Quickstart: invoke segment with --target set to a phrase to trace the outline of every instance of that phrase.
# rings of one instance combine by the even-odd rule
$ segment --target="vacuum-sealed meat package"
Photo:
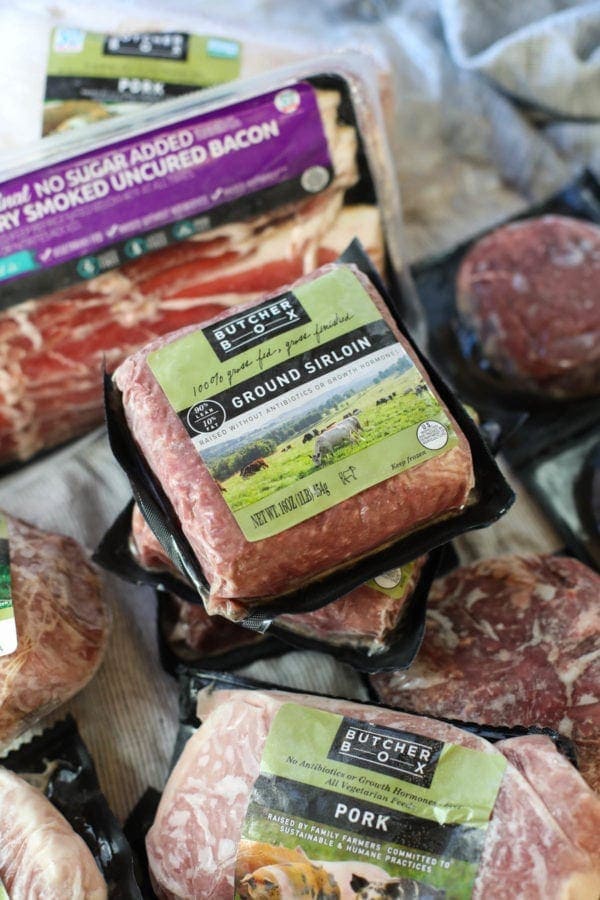
[[[352,238],[359,237],[391,279],[401,267],[396,237],[388,247],[384,234],[399,231],[399,206],[376,97],[359,66],[325,59],[155,105],[120,122],[108,122],[45,144],[11,164],[0,187],[4,201],[0,215],[2,300],[0,304],[0,464],[22,459],[80,434],[102,420],[101,373],[103,361],[110,370],[131,352],[156,337],[279,287],[338,255]]]
[[[327,653],[363,672],[390,670],[409,665],[420,646],[424,629],[426,598],[432,582],[441,567],[446,571],[457,563],[451,547],[439,548],[416,560],[390,569],[324,607],[308,612],[276,616],[263,634],[229,621],[221,616],[209,616],[196,589],[174,565],[135,504],[130,502],[106,532],[94,556],[96,562],[129,582],[154,586],[158,602],[158,635],[161,660],[168,672],[175,674],[181,664],[209,666],[219,670],[236,668],[258,658],[284,653],[293,647]]]
[[[249,607],[289,591],[384,547],[400,537],[460,512],[473,497],[475,478],[470,444],[455,417],[441,397],[418,353],[400,330],[378,289],[355,265],[335,263],[324,266],[279,293],[243,307],[234,315],[220,316],[204,327],[191,326],[147,345],[119,366],[113,380],[119,395],[108,394],[109,419],[113,404],[120,403],[135,446],[173,510],[177,521],[210,586],[207,610],[231,618],[244,618]],[[113,439],[113,449],[119,458],[118,440]]]
[[[100,788],[94,763],[72,717],[67,716],[0,759],[0,896],[5,897],[3,886],[12,900],[142,900],[136,881],[132,851],[117,820]]]
[[[278,617],[275,622],[277,633],[285,639],[285,633],[339,647],[347,646],[364,649],[370,654],[376,654],[386,649],[388,639],[397,625],[405,603],[417,586],[427,558],[423,557],[404,566],[385,572],[350,593],[317,610],[305,613],[287,614]],[[138,507],[134,506],[132,517],[131,545],[135,557],[143,567],[160,571],[167,569],[177,574],[168,556],[144,519]],[[201,648],[204,642],[197,629],[208,617],[199,604],[193,604],[180,600],[178,604],[181,629],[177,629],[177,634],[191,650]]]
[[[510,556],[481,560],[458,569],[433,584],[429,599],[425,637],[418,659],[407,670],[373,676],[372,683],[382,702],[423,713],[499,725],[514,723],[549,726],[572,738],[577,748],[581,773],[595,790],[600,790],[600,575],[575,559],[555,556]]]
[[[81,838],[41,792],[14,773],[0,766],[0,888],[0,896],[7,896],[14,900],[85,900],[106,900],[108,895],[106,885],[91,853]]]
[[[472,332],[479,347],[481,361],[521,389],[561,398],[592,396],[600,394],[600,228],[597,224],[562,215],[546,215],[504,225],[475,242],[462,261],[457,275],[456,294],[458,311],[462,321]]]
[[[0,726],[0,747],[71,697],[86,685],[100,664],[109,634],[110,616],[102,591],[101,579],[78,544],[73,539],[43,531],[7,515],[0,514],[0,550],[2,554],[0,569]]]
[[[312,695],[222,685],[222,689],[204,688],[198,696],[199,729],[189,738],[166,786],[146,843],[151,875],[157,895],[164,900],[196,896],[255,898],[270,896],[311,896],[338,900],[372,896],[452,897],[510,900],[517,895],[537,900],[570,897],[592,900],[600,888],[599,844],[600,800],[545,735],[527,735],[491,744],[482,737],[441,721],[374,706]]]
[[[569,551],[585,563],[599,566],[600,547],[587,502],[590,495],[586,458],[598,440],[598,398],[600,377],[600,184],[591,172],[583,172],[552,196],[522,211],[519,216],[461,243],[446,253],[417,262],[410,268],[428,325],[428,353],[459,396],[501,425],[502,451],[511,468],[551,520]]]

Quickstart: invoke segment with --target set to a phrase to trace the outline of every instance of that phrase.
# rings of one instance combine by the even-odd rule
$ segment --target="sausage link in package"
[[[291,889],[333,900],[366,896],[452,897],[460,900],[518,896],[558,898],[569,895],[594,900],[600,884],[597,844],[600,802],[561,752],[569,744],[548,730],[479,728],[352,701],[279,689],[231,675],[192,671],[182,679],[182,722],[187,740],[167,782],[146,842],[151,879],[158,894],[178,898],[208,894],[216,899],[261,897]]]
[[[402,326],[375,269],[359,247],[354,245],[340,263],[328,264],[289,287],[245,307],[232,316],[220,316],[203,328],[189,327],[157,341],[130,357],[106,383],[107,419],[112,450],[131,481],[135,500],[168,556],[204,599],[208,612],[262,627],[276,615],[320,608],[390,568],[409,562],[467,530],[488,524],[504,512],[514,498],[471,419],[419,353]]]
[[[247,81],[231,83],[152,106],[131,116],[47,141],[9,164],[1,189],[0,321],[2,392],[0,398],[0,464],[23,459],[78,435],[102,421],[101,366],[112,369],[125,357],[154,338],[271,291],[336,258],[354,236],[359,237],[392,283],[402,270],[399,245],[400,209],[375,88],[370,84],[367,66],[338,57],[315,60]],[[407,314],[417,323],[416,301],[407,288]]]

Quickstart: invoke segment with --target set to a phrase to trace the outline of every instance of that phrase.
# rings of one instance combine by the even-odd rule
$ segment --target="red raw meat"
[[[372,654],[385,649],[387,640],[400,619],[405,601],[416,587],[426,556],[415,561],[402,598],[392,598],[367,584],[320,609],[310,612],[277,616],[276,624],[307,637],[334,645],[342,645],[365,648]],[[171,600],[175,612],[173,625],[166,637],[169,643],[178,643],[177,652],[191,658],[232,649],[257,640],[257,636],[219,616],[208,616],[202,604],[188,603],[171,594]],[[135,504],[132,517],[131,549],[139,564],[145,568],[171,571],[180,578],[184,577],[173,565]]]
[[[100,664],[109,633],[109,612],[102,597],[102,586],[99,576],[88,562],[80,546],[70,538],[42,531],[16,519],[8,517],[11,586],[18,641],[17,651],[0,658],[0,747],[78,692],[90,679]]]
[[[435,583],[429,595],[426,634],[419,656],[408,670],[370,676],[373,685],[383,702],[424,713],[495,725],[535,725],[552,727],[573,738],[578,748],[582,774],[596,791],[600,788],[600,576],[577,560],[552,556],[506,557],[478,561],[458,569]]]
[[[323,193],[276,209],[247,220],[224,225],[186,241],[152,253],[91,280],[18,304],[0,312],[0,465],[17,459],[24,460],[41,450],[78,436],[103,421],[101,370],[104,361],[110,372],[133,351],[159,336],[188,325],[209,319],[225,307],[251,300],[260,292],[272,291],[316,267],[318,260],[335,258],[356,235],[381,266],[383,262],[383,241],[379,212],[376,206],[362,205],[344,207],[344,192],[359,180],[356,165],[357,137],[354,128],[336,122],[340,95],[334,91],[316,91],[334,169],[334,180]]]
[[[312,612],[282,615],[276,619],[276,624],[296,633],[337,646],[348,646],[365,649],[370,655],[386,650],[387,641],[400,620],[405,602],[409,598],[417,583],[427,557],[422,557],[415,561],[401,598],[394,598],[378,590],[367,583],[326,606]]]
[[[108,894],[106,885],[90,851],[82,839],[58,811],[42,793],[12,772],[0,767],[0,888],[3,883],[11,900],[106,900]]]
[[[198,660],[200,658],[207,658],[230,652],[239,648],[260,643],[264,636],[229,621],[219,616],[209,616],[203,605],[186,602],[171,593],[169,600],[171,607],[169,615],[171,623],[164,631],[164,636],[169,646],[180,659]]]
[[[596,900],[600,886],[600,799],[592,793],[573,767],[562,762],[548,739],[515,739],[498,748],[471,734],[441,722],[386,709],[307,695],[242,690],[202,691],[198,697],[198,714],[203,726],[190,738],[166,785],[153,826],[147,836],[148,861],[155,888],[161,900],[197,897],[227,900],[232,896],[237,848],[251,790],[258,775],[262,751],[273,717],[284,702],[299,703],[365,721],[423,735],[492,754],[505,750],[508,761],[489,825],[472,896],[474,900],[513,900],[517,897],[533,900]],[[544,763],[554,766],[554,799],[548,798],[548,788],[537,772]],[[573,814],[574,809],[586,814],[584,819]]]
[[[268,598],[294,589],[321,574],[381,547],[394,538],[464,506],[474,483],[471,455],[467,441],[453,421],[460,442],[441,457],[427,460],[378,484],[301,523],[271,537],[248,543],[216,484],[146,362],[147,354],[195,330],[193,326],[152,342],[123,363],[113,377],[122,394],[123,408],[132,434],[174,508],[182,528],[212,587],[206,610],[233,620],[245,617],[252,602],[268,602]],[[398,329],[387,307],[368,279],[354,265],[349,267],[370,295],[392,331],[434,393],[429,378]],[[305,284],[336,268],[332,263],[300,280]]]
[[[503,226],[475,243],[462,262],[457,279],[457,305],[464,322],[475,331],[484,355],[496,370],[518,382],[521,387],[559,397],[594,395],[600,393],[600,227],[588,222],[561,216],[546,216]]]

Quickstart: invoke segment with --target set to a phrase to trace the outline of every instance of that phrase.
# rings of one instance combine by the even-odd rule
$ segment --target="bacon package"
[[[0,514],[0,721],[0,748],[64,702],[85,686],[100,665],[109,634],[110,613],[103,597],[101,579],[78,544],[70,538],[45,532],[14,518]]]
[[[401,672],[373,676],[372,685],[382,702],[423,713],[502,725],[514,722],[549,726],[572,738],[578,750],[581,773],[595,790],[600,790],[600,575],[573,558],[550,556],[509,556],[482,560],[457,569],[433,585],[429,600],[425,638],[419,655],[411,667]]]
[[[387,246],[383,232],[399,233],[399,206],[375,92],[350,64],[323,59],[325,75],[314,61],[257,78],[168,101],[128,117],[48,141],[23,160],[8,160],[0,190],[0,377],[0,464],[23,459],[84,432],[102,421],[101,370],[104,362],[110,370],[136,349],[160,335],[209,318],[222,309],[260,296],[335,258],[353,237],[358,236],[391,279],[401,268],[397,240]]]
[[[167,783],[146,842],[153,886],[161,900],[201,896],[246,898],[309,896],[338,900],[372,896],[511,900],[517,895],[533,900],[596,899],[600,885],[600,801],[548,736],[540,734],[486,738],[439,720],[346,700],[275,690],[241,679],[198,673],[197,715],[202,724],[187,741]]]
[[[468,415],[447,393],[392,315],[380,290],[354,263],[327,264],[280,292],[198,328],[189,327],[148,345],[122,364],[107,387],[107,411],[112,449],[130,478],[139,506],[168,554],[206,599],[207,612],[238,620],[285,595],[282,605],[271,606],[268,615],[314,610],[389,568],[408,562],[467,528],[488,524],[513,498]],[[308,605],[296,604],[291,594],[318,580],[320,593]],[[164,515],[159,533],[146,501],[160,503]],[[491,480],[474,471],[471,446]],[[350,582],[332,573],[353,568]],[[408,537],[402,555],[397,542]],[[146,499],[139,501],[142,481]]]

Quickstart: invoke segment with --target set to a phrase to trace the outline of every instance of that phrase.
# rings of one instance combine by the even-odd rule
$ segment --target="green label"
[[[259,775],[252,792],[238,850],[235,898],[260,897],[269,884],[279,887],[280,896],[294,896],[290,887],[304,884],[325,900],[350,896],[421,896],[462,900],[471,897],[487,829],[507,762],[501,754],[477,751],[415,733],[401,731],[290,703],[283,705],[275,717],[264,748]],[[381,893],[366,893],[372,885]]]
[[[241,45],[237,41],[209,35],[193,35],[182,32],[153,32],[118,35],[89,32],[75,28],[55,27],[51,34],[44,112],[44,134],[68,129],[130,110],[132,103],[148,103],[233,80],[240,75]]]
[[[0,657],[12,654],[17,648],[17,637],[11,589],[11,581],[8,534],[8,524],[5,515],[0,512]]]
[[[406,593],[408,585],[413,573],[416,564],[412,562],[401,567],[397,567],[387,571],[366,583],[367,586],[393,599],[403,599]]]
[[[450,421],[357,277],[348,267],[341,266],[312,281],[192,333],[149,354],[147,362],[212,475],[221,486],[225,500],[248,541],[261,540],[293,526],[390,477],[445,452],[458,443]]]
[[[10,900],[9,894],[8,893],[3,883],[1,877],[0,880],[0,900]]]

